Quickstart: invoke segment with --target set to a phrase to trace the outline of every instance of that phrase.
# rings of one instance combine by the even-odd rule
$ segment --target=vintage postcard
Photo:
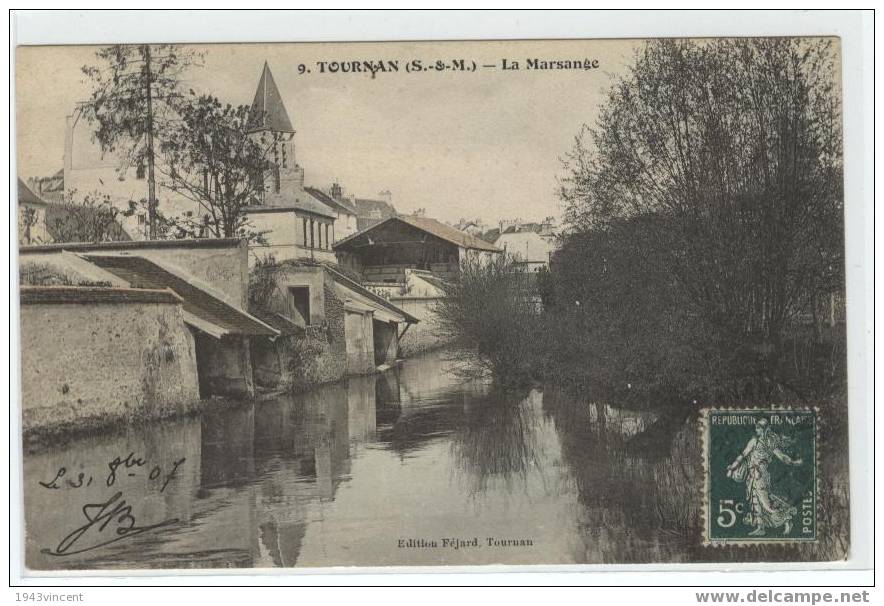
[[[146,44],[90,46],[19,46],[15,58],[24,564],[31,571],[509,565],[836,562],[851,557],[848,443],[847,335],[841,38],[835,36],[329,43]]]

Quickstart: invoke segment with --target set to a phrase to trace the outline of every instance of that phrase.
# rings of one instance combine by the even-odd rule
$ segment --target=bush
[[[111,283],[107,281],[94,281],[84,279],[61,268],[49,264],[26,261],[21,264],[19,271],[21,285],[32,286],[69,286],[92,287],[112,287]]]
[[[554,259],[544,297],[545,312],[543,320],[548,377],[603,398],[640,405],[658,405],[664,403],[723,402],[778,399],[837,393],[842,387],[845,374],[843,332],[836,330],[820,331],[794,323],[786,324],[775,336],[781,346],[772,347],[770,335],[751,330],[735,330],[728,319],[718,319],[689,289],[685,289],[648,232],[668,230],[667,220],[657,215],[612,221],[606,228],[573,235]]]
[[[436,307],[439,334],[455,343],[456,357],[468,362],[480,373],[491,373],[498,382],[510,386],[523,385],[537,379],[536,366],[540,351],[535,348],[536,340],[533,336],[537,329],[540,303],[533,278],[508,257],[502,255],[489,262],[474,259],[465,261],[462,265],[459,278],[445,285],[445,296]]]

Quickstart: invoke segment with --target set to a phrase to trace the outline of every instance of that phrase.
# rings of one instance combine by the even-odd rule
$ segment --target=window
[[[280,173],[278,167],[273,167],[273,185],[275,194],[280,192]]]
[[[329,224],[325,224],[325,235],[326,249],[330,250],[331,249],[329,237],[330,230],[330,226]]]
[[[310,218],[310,240],[309,247],[311,248],[315,248],[315,233],[314,220]]]
[[[307,220],[306,218],[302,218],[303,226],[303,239],[302,241],[305,248],[308,244],[307,227]]]
[[[136,179],[142,180],[145,179],[145,172],[146,170],[144,160],[140,160],[136,168]]]
[[[310,294],[309,287],[289,287],[291,318],[298,326],[307,327],[310,323]]]

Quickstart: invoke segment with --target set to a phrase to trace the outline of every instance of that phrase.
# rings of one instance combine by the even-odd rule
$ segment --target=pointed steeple
[[[252,129],[256,131],[267,130],[275,132],[291,133],[295,132],[284,105],[282,98],[276,85],[266,60],[251,109],[252,113]]]

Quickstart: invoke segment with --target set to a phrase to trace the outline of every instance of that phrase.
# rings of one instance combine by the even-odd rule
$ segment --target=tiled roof
[[[518,225],[512,225],[504,229],[502,233],[506,233],[533,232],[538,233],[542,231],[543,225],[539,223],[529,222],[525,223],[522,223]]]
[[[382,200],[356,198],[354,201],[358,217],[376,219],[384,219],[397,215],[396,211],[392,204]]]
[[[353,215],[357,214],[356,208],[347,200],[340,200],[336,199],[319,189],[311,187],[304,187],[305,191],[322,203],[333,209],[339,209],[349,214]]]
[[[280,332],[281,335],[296,335],[303,336],[306,332],[304,328],[296,324],[288,318],[279,313],[256,307],[254,307],[249,310],[253,315],[262,321]]]
[[[220,333],[226,334],[275,336],[279,332],[263,322],[206,291],[194,285],[193,281],[175,274],[147,259],[133,255],[117,255],[83,254],[85,259],[129,282],[133,287],[159,289],[166,288],[171,289],[183,299],[183,309],[201,320],[218,328]]]
[[[251,127],[254,131],[265,130],[276,132],[294,133],[295,132],[284,105],[282,98],[276,85],[267,62],[265,62],[259,84],[251,108]]]
[[[498,248],[491,244],[474,236],[456,229],[431,218],[414,216],[400,216],[399,219],[417,228],[423,230],[444,240],[449,241],[465,248],[499,252]]]
[[[345,248],[347,243],[375,229],[381,225],[393,221],[400,221],[443,240],[464,248],[494,252],[501,252],[499,248],[488,242],[444,224],[434,219],[409,215],[401,215],[389,218],[339,241],[333,247],[334,249]]]
[[[373,218],[357,217],[357,230],[360,231],[366,230],[381,222],[385,220],[384,218]]]
[[[321,202],[311,195],[308,194],[290,203],[283,205],[274,205],[270,204],[249,206],[242,209],[244,213],[267,213],[291,211],[301,211],[331,218],[336,218],[336,211]]]
[[[22,304],[69,303],[73,304],[92,303],[181,303],[182,299],[174,292],[168,289],[115,288],[109,287],[55,286],[24,286],[20,286],[20,300]]]
[[[34,204],[45,205],[48,203],[39,197],[19,178],[17,179],[18,199],[19,204]]]
[[[50,176],[28,179],[27,183],[31,190],[44,200],[50,202],[59,202],[63,200],[65,191],[64,182],[64,172],[62,168]]]
[[[496,240],[500,233],[500,228],[494,228],[487,231],[480,236],[483,240],[493,244]]]

